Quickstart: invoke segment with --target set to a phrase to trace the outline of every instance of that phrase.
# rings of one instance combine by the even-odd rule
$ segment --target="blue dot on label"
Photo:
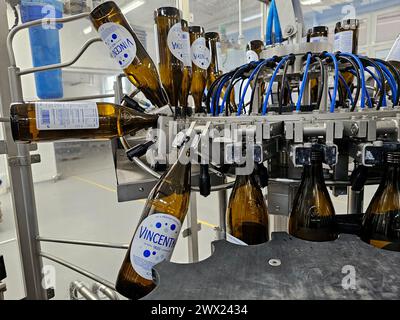
[[[150,256],[151,254],[152,253],[148,250],[145,250],[143,253],[144,257],[146,257],[146,258]]]
[[[159,221],[156,225],[156,228],[161,228],[162,225]]]
[[[156,252],[154,250],[152,254],[155,255],[156,255]]]
[[[176,225],[174,224],[171,225],[171,230],[174,231],[176,229]]]
[[[128,54],[125,53],[124,56],[126,58],[128,58]]]
[[[113,34],[112,36],[112,40],[113,38],[114,40],[117,39],[117,35],[115,34]]]
[[[122,65],[122,61],[119,61],[119,64]]]

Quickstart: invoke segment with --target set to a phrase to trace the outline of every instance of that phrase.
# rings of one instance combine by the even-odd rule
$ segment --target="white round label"
[[[328,37],[312,37],[311,39],[310,37],[310,42],[313,43],[328,43],[329,39],[328,41]]]
[[[148,280],[152,280],[152,270],[153,266],[160,263],[165,260],[169,260],[171,256],[180,232],[181,224],[179,220],[175,217],[167,214],[158,213],[148,216],[139,226],[133,240],[130,252],[130,257],[131,263],[135,271],[142,277]]]
[[[246,56],[248,64],[249,63],[254,62],[259,60],[259,56],[258,55],[255,51],[251,50],[250,50],[246,52]]]
[[[169,31],[167,39],[167,44],[170,51],[177,59],[183,62],[184,62],[184,52],[183,39],[181,23],[176,23]]]
[[[210,64],[210,51],[207,47],[206,45],[206,41],[204,37],[200,37],[193,42],[191,49],[191,54],[193,63],[198,67],[202,69],[207,70]]]
[[[103,41],[108,47],[112,56],[118,63],[122,69],[127,68],[133,61],[136,56],[137,49],[136,44],[133,37],[130,32],[120,25],[115,23],[110,22],[104,24],[100,26],[99,31],[100,36]]]

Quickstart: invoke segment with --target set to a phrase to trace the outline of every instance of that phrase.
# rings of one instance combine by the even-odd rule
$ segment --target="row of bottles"
[[[190,92],[194,100],[196,114],[201,112],[204,92],[208,82],[209,86],[221,74],[220,41],[218,33],[213,32],[205,33],[204,28],[197,26],[189,27],[187,22],[182,17],[180,10],[174,7],[161,7],[155,11],[154,16],[157,34],[159,65],[159,77],[155,65],[141,44],[136,35],[117,5],[111,0],[100,5],[91,12],[91,20],[105,43],[109,47],[111,54],[117,61],[131,82],[155,105],[161,107],[168,104],[179,108],[182,114],[190,114],[188,108],[188,97]]]

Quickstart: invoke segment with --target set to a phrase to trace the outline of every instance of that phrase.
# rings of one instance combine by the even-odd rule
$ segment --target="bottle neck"
[[[387,164],[387,167],[386,172],[382,180],[382,184],[386,186],[390,186],[389,185],[397,187],[400,191],[400,164]]]
[[[306,181],[310,181],[313,183],[324,183],[323,169],[322,162],[314,162],[314,161],[310,164],[312,165],[304,166],[303,179],[303,181],[308,180]]]

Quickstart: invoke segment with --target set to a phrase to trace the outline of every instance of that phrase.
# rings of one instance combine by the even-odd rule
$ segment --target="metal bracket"
[[[9,158],[8,161],[10,167],[15,167],[28,166],[32,164],[39,163],[41,162],[41,158],[40,154],[34,154],[36,155],[31,155],[27,157],[17,157],[19,156]]]
[[[8,153],[7,146],[6,142],[4,141],[0,141],[0,154],[6,154]]]
[[[184,238],[186,238],[192,235],[192,228],[188,228],[186,229],[182,232],[183,239]],[[195,231],[200,231],[201,229],[201,225],[199,222],[197,225],[197,230]]]

